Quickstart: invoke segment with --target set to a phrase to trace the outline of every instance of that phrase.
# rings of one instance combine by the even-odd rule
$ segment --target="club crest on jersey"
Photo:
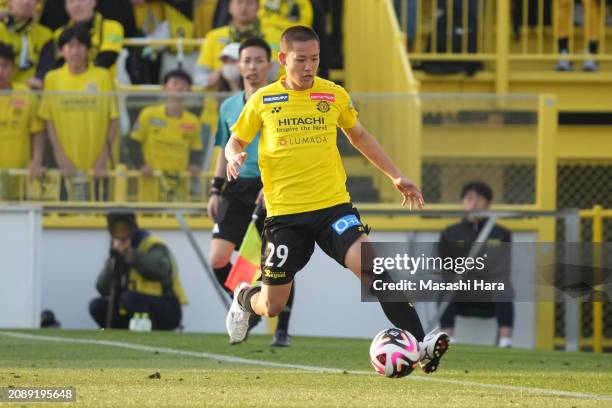
[[[332,224],[332,227],[337,234],[341,235],[348,229],[354,226],[361,226],[362,224],[355,214],[351,214],[340,218]]]
[[[289,98],[287,93],[284,94],[268,95],[263,96],[263,102],[264,104],[277,103],[287,102]]]
[[[335,102],[335,94],[331,93],[310,93],[310,96],[311,100],[324,101],[331,102]]]
[[[319,101],[316,106],[317,110],[321,112],[322,113],[326,113],[330,110],[330,106],[328,102],[324,101]]]

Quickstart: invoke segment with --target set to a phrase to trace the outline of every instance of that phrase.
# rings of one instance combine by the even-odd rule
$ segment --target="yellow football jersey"
[[[100,13],[96,12],[94,18],[94,22],[91,31],[91,48],[89,51],[89,61],[93,62],[98,54],[105,51],[120,53],[122,49],[124,40],[124,32],[123,27],[118,21],[103,18]],[[64,29],[74,24],[73,22],[69,22],[66,26],[57,28],[53,34],[56,43]],[[111,67],[111,74],[114,79],[116,72],[116,64]]]
[[[44,91],[38,116],[53,123],[65,153],[78,170],[90,170],[106,144],[107,133],[110,120],[118,117],[116,96],[110,93],[114,91],[112,81],[108,70],[90,65],[86,71],[78,75],[73,75],[68,69],[67,65],[51,71],[46,75],[44,83]]]
[[[162,22],[167,21],[171,38],[194,38],[194,33],[193,4],[187,3],[187,8],[178,4],[175,5],[169,4],[165,1],[148,1],[143,3],[133,5],[136,25],[147,35],[154,31]],[[189,54],[193,52],[193,47],[184,47],[184,52]],[[170,48],[175,52],[174,46]]]
[[[316,76],[312,89],[302,91],[289,90],[283,86],[284,76],[280,80],[257,91],[248,101],[232,130],[242,141],[251,142],[260,129],[259,160],[268,215],[273,216],[307,212],[349,202],[350,198],[345,186],[346,176],[336,144],[337,127],[349,129],[357,125],[357,113],[347,92],[340,86]]]
[[[16,29],[16,25],[10,25],[4,22],[0,22],[0,42],[8,44],[12,46],[15,53],[15,67],[13,71],[13,81],[25,83],[35,75],[38,62],[41,51],[46,44],[53,39],[53,35],[50,29],[35,22],[32,22],[20,30]],[[21,55],[24,45],[27,45],[25,64],[20,64]]]
[[[44,125],[37,115],[37,99],[35,95],[29,92],[27,86],[17,83],[13,85],[13,93],[9,95],[0,95],[0,168],[24,168],[28,165],[31,155],[31,145],[30,140],[32,134],[43,131]]]
[[[263,26],[275,26],[282,31],[294,25],[302,25],[312,27],[313,23],[313,7],[310,0],[260,0],[260,4],[258,16]],[[293,12],[297,9],[297,13]]]
[[[222,62],[218,59],[224,47],[231,42],[230,30],[229,26],[222,26],[208,32],[204,39],[204,43],[201,47],[199,56],[197,61],[197,65],[203,66],[214,71],[222,67]],[[268,44],[272,51],[272,61],[275,61],[280,50],[280,39],[283,32],[275,27],[267,27],[262,25],[261,29],[264,39]]]
[[[144,108],[141,112],[131,134],[131,138],[142,143],[144,161],[155,170],[168,171],[182,171],[188,169],[190,151],[202,150],[202,143],[200,133],[201,124],[195,114],[185,110],[180,118],[168,116],[165,109],[165,104]]]

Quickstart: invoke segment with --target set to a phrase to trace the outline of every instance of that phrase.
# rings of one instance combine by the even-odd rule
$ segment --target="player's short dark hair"
[[[133,212],[125,211],[112,211],[107,214],[107,226],[110,233],[116,224],[123,224],[128,226],[133,230],[139,229],[137,223],[135,214]]]
[[[474,192],[488,201],[491,201],[493,198],[493,191],[491,187],[486,183],[482,181],[471,181],[464,185],[461,191],[461,200],[470,192]]]
[[[269,45],[266,41],[261,38],[256,37],[252,37],[244,41],[240,44],[239,51],[239,55],[241,55],[242,51],[247,48],[252,47],[257,47],[263,49],[266,53],[267,58],[268,62],[271,61],[271,57],[272,53],[271,49]]]
[[[10,61],[14,63],[15,55],[14,49],[13,49],[12,45],[10,45],[6,43],[0,42],[0,58],[3,58]]]
[[[170,79],[175,78],[181,79],[188,83],[190,87],[193,83],[193,80],[190,74],[182,69],[178,68],[170,71],[165,74],[163,78],[163,84],[166,84]]]
[[[91,37],[89,27],[84,23],[79,23],[66,28],[61,34],[58,40],[58,45],[60,49],[67,43],[74,39],[75,39],[80,43],[84,45],[89,49],[91,48]]]
[[[294,42],[305,42],[313,40],[317,41],[320,45],[320,40],[318,35],[312,28],[305,26],[298,25],[287,28],[282,34],[281,37],[281,44],[284,44],[287,48],[291,48]]]

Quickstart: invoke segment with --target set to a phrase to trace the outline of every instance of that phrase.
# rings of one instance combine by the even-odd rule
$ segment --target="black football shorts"
[[[223,191],[218,213],[216,218],[212,236],[213,238],[226,240],[235,244],[237,249],[239,248],[247,228],[252,219],[252,215],[256,207],[255,201],[262,186],[260,178],[239,178],[228,183]],[[257,220],[258,231],[262,231],[265,212]]]
[[[368,227],[362,224],[358,211],[349,202],[322,209],[308,212],[268,217],[264,223],[261,266],[263,283],[269,285],[277,285],[289,283],[294,279],[295,274],[305,266],[313,253],[315,242],[327,254],[343,266],[346,254],[353,243],[362,235],[368,232]]]

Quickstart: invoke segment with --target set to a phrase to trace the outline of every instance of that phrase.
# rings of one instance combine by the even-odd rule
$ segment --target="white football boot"
[[[420,349],[420,364],[423,371],[428,374],[436,371],[440,360],[448,349],[450,342],[449,336],[444,332],[435,332],[439,329],[436,328],[429,333],[424,337],[423,341],[419,343]]]
[[[251,287],[247,282],[242,282],[235,289],[232,303],[228,312],[226,319],[226,328],[230,338],[230,344],[236,344],[244,341],[248,334],[249,318],[251,314],[244,309],[238,302],[238,296],[241,291]]]

